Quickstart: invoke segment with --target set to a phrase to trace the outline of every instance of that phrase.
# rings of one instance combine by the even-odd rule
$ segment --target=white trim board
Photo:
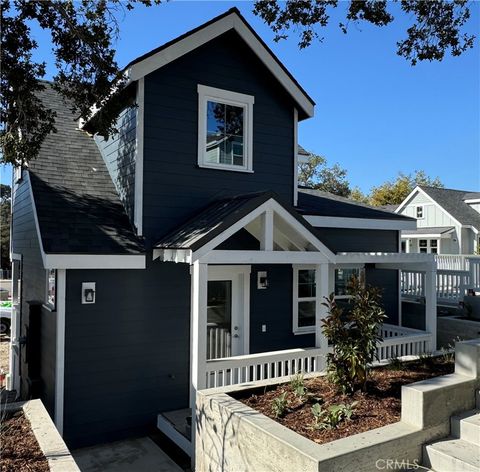
[[[391,230],[398,230],[417,229],[416,220],[401,220],[354,218],[340,217],[333,217],[314,215],[303,215],[306,220],[314,227],[357,229],[368,229]]]
[[[314,104],[311,100],[282,67],[273,55],[247,26],[237,12],[232,12],[210,23],[187,35],[182,39],[134,64],[127,68],[126,75],[130,81],[135,81],[166,65],[232,29],[236,31],[251,49],[276,78],[303,110],[307,116],[312,117],[314,113]]]
[[[56,314],[57,318],[56,323],[56,351],[55,374],[55,401],[54,422],[61,436],[63,436],[64,408],[64,385],[65,363],[65,324],[66,302],[66,270],[60,268],[57,272]]]
[[[136,122],[136,137],[135,160],[135,181],[134,204],[134,224],[137,230],[138,235],[143,235],[143,195],[144,151],[144,106],[145,85],[143,77],[138,80],[136,100],[137,105]]]

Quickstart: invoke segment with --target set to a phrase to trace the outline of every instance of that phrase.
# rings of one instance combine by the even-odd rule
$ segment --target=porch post
[[[207,329],[207,298],[208,268],[208,264],[195,261],[191,267],[191,326],[190,330],[191,334],[191,369],[190,367],[191,375],[190,402],[192,409],[195,408],[196,394],[197,391],[206,387],[206,361]]]
[[[322,331],[322,325],[321,321],[327,314],[327,308],[323,306],[324,298],[329,296],[330,292],[330,281],[331,275],[328,262],[316,265],[315,269],[316,291],[316,302],[315,325],[315,346],[323,350],[323,354],[320,362],[319,371],[323,371],[326,367],[325,360],[325,356],[327,355],[328,343]]]
[[[428,268],[425,272],[425,307],[426,329],[432,336],[431,347],[431,352],[436,351],[437,347],[437,305],[436,282],[436,266],[434,262],[429,264]]]

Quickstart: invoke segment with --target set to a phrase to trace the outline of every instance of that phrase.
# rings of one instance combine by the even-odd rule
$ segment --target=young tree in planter
[[[376,357],[376,350],[377,344],[381,339],[379,328],[386,316],[381,304],[380,289],[364,285],[360,279],[353,278],[350,284],[349,292],[352,297],[349,302],[349,310],[344,310],[337,305],[333,293],[326,300],[324,304],[328,309],[328,316],[323,320],[323,332],[328,340],[332,345],[333,351],[327,355],[327,377],[341,392],[352,394],[359,385],[365,391],[368,372],[368,365],[372,363]]]

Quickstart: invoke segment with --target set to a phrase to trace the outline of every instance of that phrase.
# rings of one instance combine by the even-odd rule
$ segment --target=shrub
[[[354,402],[349,405],[345,404],[332,405],[327,409],[325,409],[318,403],[312,406],[311,411],[314,417],[314,421],[312,425],[313,429],[332,429],[337,427],[342,421],[351,419],[357,402]]]
[[[301,399],[306,395],[307,391],[304,380],[304,375],[300,372],[291,377],[290,384],[290,386],[293,392],[296,397]]]
[[[382,340],[379,329],[385,317],[385,313],[381,306],[380,289],[365,285],[358,278],[353,278],[349,287],[349,293],[352,297],[349,301],[349,308],[346,312],[336,304],[333,292],[326,300],[324,304],[328,309],[328,316],[323,321],[323,332],[332,346],[332,352],[327,355],[327,377],[342,393],[352,393],[359,384],[365,391],[366,386],[368,367],[376,357],[376,349],[378,341]]]
[[[283,392],[282,394],[275,398],[274,399],[272,403],[272,411],[276,419],[277,418],[281,418],[285,413],[287,406],[288,403],[287,398],[287,392]]]
[[[398,357],[394,357],[389,360],[388,368],[391,370],[398,371],[403,370],[405,366],[404,365],[403,361],[401,361]]]

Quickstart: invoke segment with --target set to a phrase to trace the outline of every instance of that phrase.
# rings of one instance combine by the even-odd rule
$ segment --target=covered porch
[[[388,322],[381,327],[382,340],[376,352],[380,362],[396,357],[418,355],[436,350],[436,323],[435,268],[432,255],[426,254],[378,253],[333,253],[317,236],[314,227],[270,195],[250,197],[244,201],[232,200],[205,212],[179,229],[178,233],[158,244],[153,257],[166,261],[190,264],[191,290],[190,337],[190,407],[194,412],[196,391],[209,388],[255,383],[260,380],[284,380],[297,373],[314,374],[325,370],[325,355],[330,351],[322,330],[322,320],[327,314],[323,301],[333,292],[341,301],[346,299],[345,287],[350,275],[365,272],[367,280],[380,280],[386,269],[392,277],[389,288],[391,313]],[[426,279],[425,320],[426,330],[416,330],[402,326],[400,287],[400,269],[408,268],[424,272]],[[159,416],[159,427],[166,433],[170,429],[172,440],[181,430],[183,438],[191,430],[177,423],[180,415],[167,412]],[[288,327],[289,333],[276,343],[269,343],[273,338],[280,339],[275,321]],[[268,303],[257,301],[266,293],[270,294]],[[287,285],[277,282],[287,280]],[[176,418],[177,426],[170,420]]]

